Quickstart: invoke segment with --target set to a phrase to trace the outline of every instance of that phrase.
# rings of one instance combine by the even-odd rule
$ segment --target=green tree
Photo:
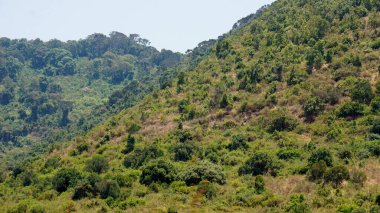
[[[276,174],[277,167],[276,167],[275,163],[270,155],[264,152],[257,152],[239,168],[238,173],[240,175],[250,174],[255,176],[260,175],[262,175],[266,173]]]
[[[232,137],[232,141],[231,142],[228,146],[228,149],[232,151],[232,150],[243,149],[243,150],[249,148],[249,147],[247,143],[247,137],[242,134],[237,134]]]
[[[374,96],[370,83],[366,80],[358,80],[355,84],[352,90],[351,96],[352,100],[363,104],[369,104],[373,98]]]
[[[325,181],[327,182],[331,182],[332,183],[334,187],[338,187],[344,180],[348,180],[350,179],[350,175],[348,170],[346,167],[342,166],[334,166],[326,171],[325,177]]]
[[[58,192],[62,192],[66,191],[69,187],[74,187],[81,178],[81,176],[80,172],[73,168],[63,168],[59,170],[53,178],[52,181],[54,187]]]
[[[317,163],[321,161],[323,161],[325,162],[328,167],[329,165],[329,167],[333,165],[333,158],[331,153],[328,149],[324,148],[320,148],[318,149],[312,153],[308,160],[310,166],[311,165]]]
[[[132,135],[128,135],[126,148],[122,151],[125,154],[127,154],[133,151],[135,147],[136,140],[135,139]]]
[[[108,161],[107,160],[104,156],[98,155],[96,155],[86,162],[86,170],[90,172],[95,172],[99,174],[107,171],[109,167]]]
[[[226,182],[226,176],[223,171],[223,169],[219,166],[210,162],[206,161],[203,161],[198,164],[187,168],[185,170],[178,174],[178,179],[185,181],[187,185],[195,185],[199,183],[200,181],[205,180],[215,183],[221,184],[225,184]]]
[[[169,184],[175,180],[176,175],[176,171],[173,165],[170,164],[163,160],[160,160],[153,162],[143,168],[140,178],[140,183],[145,185],[149,185],[153,183],[165,183]]]

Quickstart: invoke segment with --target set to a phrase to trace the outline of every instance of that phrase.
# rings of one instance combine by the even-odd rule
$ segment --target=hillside
[[[103,124],[94,128],[85,135],[61,145],[51,146],[48,154],[37,157],[34,161],[10,166],[1,172],[0,205],[8,212],[244,212],[380,212],[380,77],[380,2],[375,0],[279,0],[244,19],[233,30],[214,41],[204,42],[190,54],[177,70],[176,75],[168,70],[161,79],[161,89],[152,92],[134,106],[111,117]]]
[[[167,50],[159,51],[149,46],[149,41],[136,35],[127,36],[117,32],[112,32],[109,37],[102,34],[93,34],[82,40],[63,42],[56,40],[45,42],[38,39],[32,40],[21,39],[13,40],[6,38],[0,38],[0,149],[7,155],[11,152],[15,154],[28,154],[26,147],[32,148],[34,154],[47,145],[61,141],[66,141],[79,134],[86,132],[109,117],[132,105],[158,86],[160,76],[166,69],[176,66],[181,60],[181,55]],[[21,150],[15,149],[21,146]]]

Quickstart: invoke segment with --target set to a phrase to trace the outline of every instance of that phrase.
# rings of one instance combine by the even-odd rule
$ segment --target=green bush
[[[163,156],[163,151],[159,149],[155,146],[151,146],[141,149],[136,149],[125,158],[124,162],[124,166],[128,168],[138,168],[147,163],[151,160],[159,158],[159,157]]]
[[[304,114],[305,117],[309,119],[313,119],[313,117],[318,115],[323,112],[324,107],[322,102],[320,98],[318,97],[310,97],[312,98],[307,99],[303,106]]]
[[[377,38],[376,40],[372,42],[371,47],[371,48],[376,49],[380,49],[380,38]]]
[[[221,184],[225,184],[226,180],[226,177],[224,173],[222,168],[219,166],[207,161],[203,161],[198,164],[193,166],[189,167],[180,173],[178,175],[178,179],[186,182],[187,185],[197,185],[200,181],[205,180],[216,183]]]
[[[300,151],[298,150],[287,148],[283,149],[280,149],[277,153],[278,158],[284,160],[291,160],[299,158],[301,155]]]
[[[265,190],[265,183],[262,175],[257,175],[259,176],[256,176],[254,184],[254,186],[256,193],[260,194],[264,192]]]
[[[369,104],[373,98],[374,96],[370,83],[366,80],[358,80],[354,85],[351,92],[351,97],[353,101],[364,104]]]
[[[297,125],[297,121],[286,113],[284,110],[274,110],[269,116],[268,126],[267,128],[268,132],[272,133],[276,131],[290,131],[294,129]]]
[[[380,110],[380,97],[376,97],[373,99],[372,100],[370,104],[371,108],[371,111],[375,113],[375,112],[379,112]]]
[[[194,154],[195,150],[196,147],[193,145],[189,143],[180,143],[173,146],[174,158],[175,161],[187,161],[191,159],[193,154]]]
[[[119,197],[120,193],[120,188],[116,181],[109,179],[105,179],[107,180],[103,180],[98,183],[97,184],[97,188],[99,192],[102,199],[105,199],[110,197],[115,199]]]
[[[350,176],[349,172],[347,168],[343,166],[334,166],[326,171],[325,176],[324,178],[326,182],[330,182],[332,183],[334,187],[338,187],[344,180],[349,180]]]
[[[262,175],[268,173],[273,174],[271,175],[276,175],[278,167],[270,155],[264,152],[257,152],[248,160],[244,163],[244,165],[239,168],[238,173],[240,175],[250,174],[255,176],[258,175]]]
[[[201,181],[198,186],[197,191],[199,193],[203,195],[208,199],[210,200],[216,197],[217,193],[217,189],[216,188],[211,182],[207,181]]]
[[[104,156],[98,155],[96,155],[86,162],[86,170],[90,172],[95,172],[99,174],[107,171],[109,167],[108,161],[107,160]]]
[[[127,154],[133,151],[135,147],[136,140],[133,136],[129,135],[128,135],[126,148],[122,151],[123,154]]]
[[[329,165],[329,167],[333,165],[333,158],[331,153],[328,149],[324,148],[319,148],[321,149],[318,149],[312,153],[308,160],[309,164],[310,165],[314,164],[320,161],[324,161],[325,162],[328,167]]]
[[[364,114],[364,106],[361,104],[357,102],[351,101],[353,102],[348,102],[346,103],[338,109],[337,116],[345,118],[348,117],[352,117],[354,118],[360,116]]]
[[[247,143],[247,137],[241,134],[237,134],[239,135],[234,135],[231,142],[228,146],[228,149],[232,151],[233,150],[242,149],[244,150],[249,148],[249,147]]]
[[[352,170],[351,175],[351,180],[354,185],[358,187],[363,187],[364,184],[367,179],[366,174],[362,171],[355,169],[356,170]]]
[[[309,180],[313,181],[317,181],[322,180],[326,171],[327,167],[326,162],[322,160],[318,162],[311,165],[308,172],[308,176]]]
[[[81,176],[80,172],[73,168],[63,168],[59,170],[53,178],[52,181],[52,183],[54,187],[58,192],[62,192],[66,191],[69,187],[75,187],[77,183],[81,178]]]
[[[170,164],[163,160],[160,160],[153,162],[143,168],[142,173],[140,177],[140,183],[145,185],[149,185],[153,183],[164,183],[169,184],[174,181],[174,180],[176,176],[176,171],[173,165]]]

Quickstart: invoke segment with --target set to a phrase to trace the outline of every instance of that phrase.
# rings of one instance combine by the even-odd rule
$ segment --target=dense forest
[[[143,98],[145,94],[158,88],[159,80],[164,71],[177,65],[182,59],[182,55],[168,50],[159,51],[149,46],[149,41],[140,37],[136,34],[128,36],[118,32],[113,32],[108,36],[101,34],[93,34],[82,40],[63,42],[56,40],[45,42],[38,39],[34,40],[0,38],[0,142],[0,149],[6,153],[16,147],[32,147],[34,152],[57,142],[68,140],[76,135],[87,131],[112,115],[132,105],[137,101]]]
[[[6,115],[13,116],[7,120],[16,132],[20,126],[49,126],[48,133],[55,128],[65,129],[65,124],[71,129],[83,119],[94,123],[81,131],[86,132],[63,143],[52,143],[45,153],[35,156],[32,160],[7,163],[0,173],[0,204],[5,212],[254,212],[282,212],[303,213],[309,212],[380,213],[380,2],[376,0],[278,0],[236,23],[231,31],[215,40],[204,41],[184,56],[168,51],[158,52],[137,37],[124,37],[134,45],[124,49],[114,43],[113,34],[108,37],[94,35],[82,41],[61,43],[58,48],[49,42],[40,44],[49,50],[42,53],[61,52],[65,56],[55,61],[47,54],[39,59],[27,58],[21,50],[13,51],[21,41],[2,40],[2,64],[10,70],[3,78],[2,101]],[[96,83],[104,86],[91,99],[95,102],[80,100],[78,92],[84,85],[74,82],[83,80],[90,91]],[[49,102],[58,107],[53,113],[54,119],[48,115],[42,116],[42,106]],[[136,91],[140,100],[130,99],[136,86],[131,86],[132,82],[143,85],[141,90]],[[122,68],[116,70],[133,70],[133,79],[125,72],[111,72],[118,62]],[[94,127],[100,120],[91,117],[97,113],[109,116],[106,121]],[[36,102],[32,97],[44,96],[46,101]],[[39,132],[28,127],[32,138]],[[60,93],[50,91],[56,87],[62,89]],[[36,84],[35,89],[23,90]],[[3,126],[8,122],[0,121]],[[26,42],[31,46],[33,41]]]

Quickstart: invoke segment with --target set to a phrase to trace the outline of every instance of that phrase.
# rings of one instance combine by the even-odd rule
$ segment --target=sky
[[[39,38],[45,41],[55,38],[65,41],[70,40],[77,40],[94,33],[102,33],[107,35],[114,30],[128,35],[136,33],[149,40],[153,46],[159,49],[169,49],[175,51],[184,52],[197,46],[199,42],[215,38],[229,31],[238,20],[254,12],[262,6],[270,3],[275,0],[0,0],[0,37],[6,37],[14,39],[21,38],[33,39]]]

